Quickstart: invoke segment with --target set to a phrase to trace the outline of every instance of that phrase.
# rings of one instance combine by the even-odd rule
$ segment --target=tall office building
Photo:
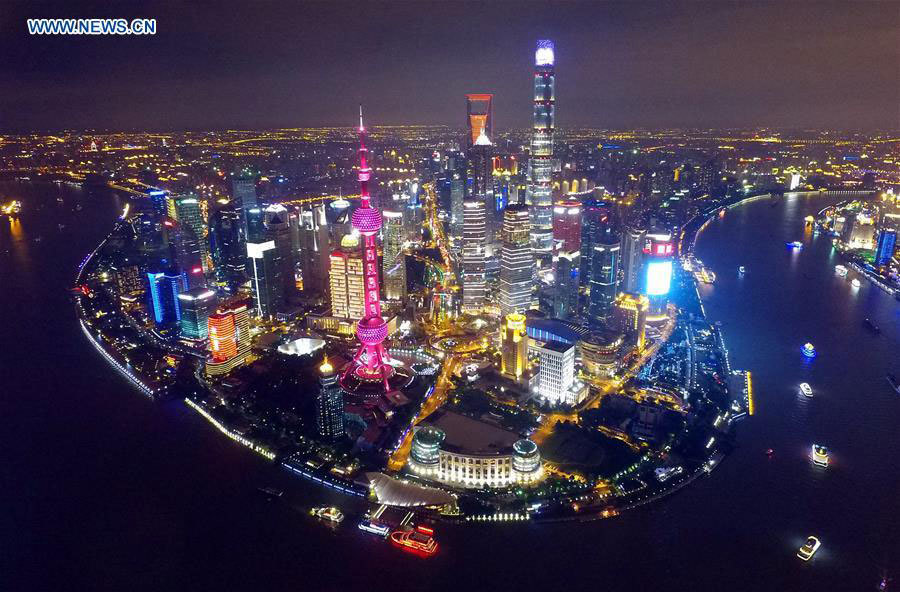
[[[265,319],[273,318],[283,305],[283,291],[282,268],[275,242],[271,240],[261,242],[246,242],[249,265],[248,273],[250,277],[256,316]]]
[[[359,250],[359,239],[354,235],[346,235],[342,240],[340,249],[334,250],[330,256],[330,267],[329,276],[332,316],[342,318],[357,320],[362,318],[366,313],[365,284],[365,277],[363,260]]]
[[[558,254],[556,265],[555,282],[553,297],[553,317],[564,320],[568,319],[577,312],[580,280],[579,276],[580,262],[580,253],[563,251]]]
[[[384,286],[384,299],[397,301],[404,299],[406,295],[406,260],[403,251],[403,224],[402,213],[384,210],[383,215],[384,219],[383,234],[383,248],[382,271]]]
[[[628,293],[636,293],[640,291],[642,265],[644,256],[643,252],[646,230],[633,227],[626,227],[622,235],[621,244],[621,264],[623,275],[621,290]]]
[[[538,397],[553,407],[571,407],[581,402],[587,394],[586,386],[575,379],[574,368],[576,345],[572,343],[565,343],[557,341],[550,341],[535,348],[539,358],[538,370],[534,384],[534,390]]]
[[[463,259],[462,268],[463,308],[465,312],[479,312],[484,308],[486,293],[485,256],[486,237],[485,220],[485,205],[482,199],[472,199],[464,203]]]
[[[208,320],[211,313],[215,310],[216,302],[216,296],[215,292],[205,287],[196,287],[178,295],[181,312],[180,327],[180,334],[182,338],[195,341],[205,340],[208,336]]]
[[[619,238],[610,232],[606,232],[595,241],[591,259],[591,274],[588,317],[592,322],[602,324],[609,320],[613,310],[613,305],[618,289],[618,276],[620,249]]]
[[[179,323],[181,319],[181,311],[178,296],[181,292],[185,291],[186,287],[183,276],[175,270],[160,272],[148,272],[148,308],[156,326],[161,327],[173,326]]]
[[[512,313],[521,313],[530,308],[533,279],[534,264],[530,239],[530,220],[528,206],[515,204],[507,206],[504,212],[501,242],[500,271],[500,310],[503,317]]]
[[[200,247],[200,241],[192,228],[184,224],[167,218],[164,223],[169,237],[169,244],[176,267],[183,277],[186,290],[206,286],[206,280],[202,264],[203,254]]]
[[[208,227],[206,222],[203,217],[199,200],[192,194],[181,196],[174,197],[175,218],[182,226],[190,228],[196,236],[200,252],[201,265],[204,274],[210,272],[209,261],[209,250]]]
[[[526,318],[523,314],[513,313],[505,316],[501,329],[501,374],[515,380],[519,380],[527,368],[528,337],[526,331]]]
[[[551,178],[553,166],[553,150],[555,119],[555,59],[553,42],[548,40],[538,40],[536,49],[533,91],[534,109],[534,117],[529,168],[529,181],[527,197],[527,203],[531,205],[532,225],[531,233],[533,245],[537,251],[547,251],[551,250],[552,234],[552,197]]]
[[[283,205],[275,204],[264,208],[264,224],[266,232],[266,238],[274,242],[277,255],[277,263],[280,268],[279,274],[280,278],[279,298],[283,302],[296,292],[296,259],[294,245],[294,240],[290,223],[290,213]]]
[[[553,208],[552,230],[554,243],[558,244],[560,250],[572,253],[580,250],[581,244],[582,209],[580,201],[558,201]]]
[[[242,220],[240,210],[234,207],[232,203],[216,212],[211,216],[210,231],[210,249],[215,268],[216,280],[223,285],[228,292],[235,293],[246,280],[246,253],[242,240]]]
[[[220,305],[215,313],[210,315],[208,321],[209,342],[208,346],[209,354],[206,363],[206,373],[210,376],[222,375],[244,362],[251,353],[251,342],[249,316],[250,301],[243,299],[234,299]]]
[[[464,204],[465,194],[464,181],[462,177],[459,173],[454,173],[451,179],[450,192],[450,237],[455,243],[459,244],[462,240],[464,221]]]
[[[333,442],[342,438],[345,434],[344,421],[344,408],[343,393],[339,381],[339,376],[326,357],[319,367],[319,391],[316,398],[316,418],[318,435],[324,440]]]
[[[255,179],[247,174],[243,173],[234,177],[232,183],[233,199],[241,214],[242,230],[241,234],[245,242],[250,236],[250,218],[247,213],[252,209],[258,209],[258,204]],[[257,241],[260,237],[254,237]]]
[[[300,264],[304,293],[320,296],[324,296],[328,290],[328,275],[330,252],[328,229],[324,205],[317,205],[309,209],[301,211],[299,222]]]
[[[885,227],[880,230],[877,239],[875,253],[875,265],[880,266],[888,264],[891,260],[896,247],[897,229]]]
[[[589,285],[592,267],[591,262],[594,246],[598,238],[604,234],[611,226],[611,209],[608,203],[594,199],[585,201],[582,208],[581,239],[580,249],[581,257],[581,285]]]
[[[390,357],[383,344],[388,334],[387,324],[381,315],[380,292],[377,261],[377,235],[382,227],[382,216],[380,211],[371,205],[368,184],[371,177],[371,169],[367,164],[367,149],[365,145],[365,130],[360,107],[360,121],[359,130],[360,146],[359,150],[360,162],[358,177],[360,185],[361,206],[352,213],[352,225],[363,237],[362,257],[364,262],[365,314],[357,324],[357,337],[361,345],[341,379],[341,385],[352,389],[351,383],[382,383],[385,393],[392,390],[390,379],[395,373]]]
[[[649,300],[646,295],[622,292],[615,298],[614,307],[615,329],[623,333],[626,347],[642,350],[645,344],[645,329],[649,306]]]
[[[493,140],[492,102],[493,94],[466,94],[467,118],[467,132],[466,146],[470,147],[477,143],[478,139],[481,135],[485,135],[489,140]]]

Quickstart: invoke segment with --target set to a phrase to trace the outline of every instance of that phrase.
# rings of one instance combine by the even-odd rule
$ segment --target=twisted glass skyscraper
[[[532,244],[537,251],[550,251],[552,244],[552,212],[553,204],[551,183],[555,110],[555,98],[554,43],[549,40],[538,40],[535,55],[534,90],[534,118],[529,171],[529,182],[526,202],[531,206],[531,218],[532,222],[531,235]]]

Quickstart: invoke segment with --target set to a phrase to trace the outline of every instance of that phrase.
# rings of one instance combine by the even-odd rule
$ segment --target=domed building
[[[602,331],[589,334],[578,341],[578,348],[584,368],[589,373],[597,376],[612,377],[619,368],[619,358],[624,342],[624,335],[618,332],[608,331]]]
[[[408,470],[415,475],[453,487],[472,489],[488,487],[500,488],[518,484],[530,484],[540,481],[544,476],[539,449],[535,443],[501,427],[450,411],[438,411],[427,419],[427,424],[420,427],[415,432],[407,465]]]

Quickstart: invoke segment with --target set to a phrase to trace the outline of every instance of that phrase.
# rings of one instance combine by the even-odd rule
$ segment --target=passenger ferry
[[[851,280],[851,285],[855,288],[859,288],[861,285],[861,283],[859,279],[857,278],[855,278]]]
[[[799,386],[800,392],[807,397],[813,397],[813,391],[811,387],[808,383],[803,382]]]
[[[367,517],[358,522],[358,528],[363,531],[372,534],[385,538],[390,534],[390,529],[387,525],[379,523]]]
[[[662,483],[666,481],[672,477],[677,475],[683,472],[683,468],[680,466],[666,468],[660,467],[655,470],[655,475],[659,482]]]
[[[328,507],[313,507],[310,512],[315,517],[338,524],[343,521],[344,517],[343,513],[337,508],[332,506]]]
[[[746,273],[746,269],[745,266],[739,266],[738,271],[739,274],[742,275]]]
[[[815,536],[809,536],[807,540],[800,548],[796,555],[804,561],[808,561],[812,558],[819,548],[821,543]]]
[[[839,277],[844,277],[847,275],[848,269],[844,266],[839,264],[835,266],[835,271]]]
[[[407,550],[428,556],[432,555],[437,551],[438,545],[433,537],[433,529],[421,525],[412,530],[396,530],[391,533],[390,538],[393,543]]]
[[[794,242],[790,242],[786,243],[787,246],[791,248],[797,249],[799,250],[803,248],[803,243],[799,241],[792,241]]]
[[[814,358],[817,354],[813,344],[808,342],[802,348],[802,354],[808,358]]]
[[[817,444],[813,444],[812,449],[812,455],[811,457],[814,463],[820,466],[827,467],[829,463],[829,454],[828,450],[825,446]]]

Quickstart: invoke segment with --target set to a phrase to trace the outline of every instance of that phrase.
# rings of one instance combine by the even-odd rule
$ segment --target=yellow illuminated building
[[[649,306],[649,300],[644,294],[623,293],[618,295],[614,303],[615,315],[618,322],[618,327],[625,335],[626,343],[639,351],[643,350],[645,343],[645,328]]]
[[[517,313],[512,313],[505,317],[501,330],[501,374],[518,381],[527,368],[527,350],[526,319],[524,315]]]
[[[365,312],[364,289],[364,268],[362,258],[357,248],[358,240],[350,234],[342,238],[341,249],[333,251],[330,255],[330,269],[329,276],[332,312],[332,316],[336,317],[356,320],[361,318]]]

